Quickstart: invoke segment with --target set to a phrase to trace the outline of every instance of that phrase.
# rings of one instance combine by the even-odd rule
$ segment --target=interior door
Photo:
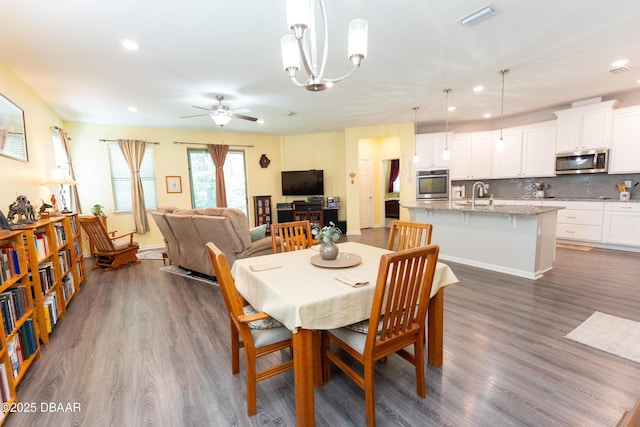
[[[373,198],[373,161],[370,159],[359,159],[359,186],[360,208],[360,228],[372,228],[374,223],[373,218],[374,211]]]

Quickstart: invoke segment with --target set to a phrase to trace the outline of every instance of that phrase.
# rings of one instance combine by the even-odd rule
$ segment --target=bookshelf
[[[75,296],[86,276],[85,265],[81,247],[80,232],[77,221],[77,213],[38,220],[23,229],[31,281],[32,293],[34,300],[36,317],[40,340],[46,345],[49,341],[49,337],[58,321],[65,316],[67,307],[70,302]]]
[[[265,196],[254,196],[255,227],[266,224],[266,235],[270,235],[270,231],[272,222],[272,216],[271,195]]]
[[[40,357],[40,351],[35,309],[31,291],[31,283],[29,279],[28,255],[25,243],[26,230],[0,230],[0,318],[2,322],[0,326],[0,396],[3,402],[11,404],[17,401],[15,390],[34,359]],[[11,405],[3,405],[0,414],[0,424],[4,422],[7,412]]]

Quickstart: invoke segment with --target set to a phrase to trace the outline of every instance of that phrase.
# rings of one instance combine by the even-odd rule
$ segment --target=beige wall
[[[58,194],[57,186],[42,186],[48,177],[51,169],[55,167],[53,150],[51,142],[51,126],[60,126],[62,122],[58,116],[27,86],[9,69],[0,63],[0,93],[24,110],[28,156],[28,162],[0,156],[0,208],[7,216],[8,206],[15,200],[17,195],[26,195],[36,209],[40,207],[42,198],[48,199],[50,190]]]

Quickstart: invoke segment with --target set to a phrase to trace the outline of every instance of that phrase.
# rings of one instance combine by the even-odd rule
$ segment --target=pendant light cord
[[[499,72],[502,76],[502,80],[501,101],[501,105],[500,126],[500,138],[502,141],[503,135],[503,126],[504,104],[504,82],[505,74],[510,71],[508,69],[504,69]]]
[[[448,98],[449,92],[452,90],[449,88],[443,90],[444,93],[445,91],[445,150],[448,150],[448,102]]]

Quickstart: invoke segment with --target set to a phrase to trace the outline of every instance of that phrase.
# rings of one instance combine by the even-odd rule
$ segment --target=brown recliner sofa
[[[271,237],[266,237],[252,242],[247,216],[241,210],[230,208],[185,209],[171,208],[159,208],[151,214],[164,238],[168,257],[171,262],[187,270],[211,276],[215,275],[205,247],[206,243],[211,241],[225,254],[230,265],[237,259],[259,256],[272,253]]]

